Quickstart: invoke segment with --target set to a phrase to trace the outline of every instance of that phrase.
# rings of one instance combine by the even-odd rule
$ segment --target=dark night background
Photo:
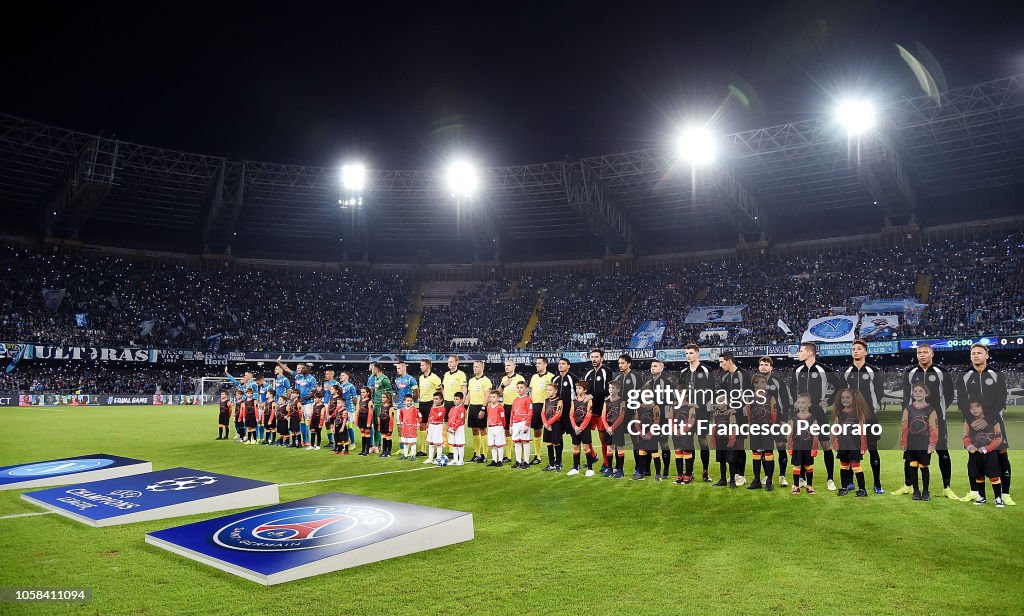
[[[552,1],[548,2],[283,5],[162,4],[125,8],[28,2],[8,7],[0,45],[0,64],[6,83],[0,91],[0,111],[52,124],[158,146],[256,160],[332,165],[356,152],[377,168],[429,167],[458,147],[468,148],[489,165],[536,162],[642,148],[665,142],[685,117],[707,118],[725,99],[731,83],[750,99],[749,108],[733,102],[724,106],[717,125],[723,133],[780,123],[824,112],[837,95],[852,88],[890,98],[921,94],[893,46],[922,44],[935,56],[951,88],[1024,71],[1024,4],[1008,2],[840,2],[721,3]]]

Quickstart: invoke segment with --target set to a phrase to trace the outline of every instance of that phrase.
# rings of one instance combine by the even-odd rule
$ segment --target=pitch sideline
[[[302,482],[286,483],[278,484],[279,487],[288,487],[311,484],[346,480],[409,472],[430,470],[440,467],[434,466],[417,468],[404,469],[357,475],[343,477],[311,480]],[[33,512],[4,515],[0,515],[0,520],[3,520],[52,514],[54,512]]]

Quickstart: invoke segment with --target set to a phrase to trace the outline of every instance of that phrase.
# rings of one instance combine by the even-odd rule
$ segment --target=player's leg
[[[840,465],[840,484],[837,493],[840,497],[848,493],[853,480],[851,466],[849,459],[849,450],[840,450],[837,452]]]
[[[789,459],[786,440],[784,439],[776,441],[776,446],[779,475],[779,485],[783,487],[788,486],[786,475],[787,467]]]
[[[531,417],[530,426],[533,432],[533,439],[531,445],[531,449],[533,453],[532,459],[529,461],[530,465],[535,465],[541,463],[540,457],[543,432],[542,411],[543,407],[543,403],[534,403],[532,408],[533,412]]]
[[[724,446],[720,448],[716,446],[715,451],[715,462],[718,464],[720,477],[718,481],[712,485],[718,487],[725,487],[730,483],[727,479],[728,463],[727,451],[725,451]]]
[[[851,468],[856,479],[858,488],[856,494],[857,497],[863,497],[867,496],[865,475],[862,466],[862,459],[859,451],[854,453],[853,459],[851,461]]]
[[[753,449],[751,452],[752,465],[754,478],[752,482],[748,485],[747,490],[753,490],[762,488],[761,479],[762,462],[763,456],[763,451],[758,449]],[[755,445],[752,440],[751,446],[754,447]]]
[[[1001,497],[1006,506],[1015,506],[1016,504],[1010,495],[1010,486],[1012,477],[1011,472],[1011,466],[1007,450],[1001,450],[996,452],[999,466],[1001,490]]]
[[[672,457],[672,451],[670,447],[670,436],[664,435],[659,443],[660,449],[660,455],[662,470],[661,476],[663,480],[668,478],[668,474]]]
[[[709,467],[710,469],[710,451],[707,434],[698,436],[698,442],[700,449],[700,456],[702,467],[702,482],[710,482]]]
[[[833,491],[837,489],[834,480],[835,452],[832,450],[830,438],[821,438],[820,442],[827,478],[827,489]],[[819,407],[815,407],[812,411],[820,426],[824,426],[830,424],[830,420],[825,410]]]
[[[948,449],[947,436],[948,436],[946,420],[940,417],[938,421],[939,435],[935,451],[938,458],[938,463],[943,485],[942,495],[948,499],[957,500],[959,499],[951,487],[951,460]]]
[[[686,461],[685,454],[685,450],[676,445],[674,451],[675,467],[677,475],[673,483],[677,485],[682,485],[685,472]],[[683,437],[681,436],[673,437],[674,441]]]
[[[556,466],[555,463],[555,440],[551,428],[544,427],[543,430],[543,440],[548,452],[548,465],[541,470],[548,472],[554,471]]]
[[[611,438],[615,448],[615,471],[610,476],[616,479],[622,479],[624,475],[625,445],[625,432],[623,426],[620,424],[619,428],[613,431]]]
[[[773,483],[775,468],[775,453],[771,448],[772,442],[769,440],[766,444],[768,448],[762,451],[762,463],[765,476],[765,480],[764,487],[766,491],[773,491],[774,488]]]
[[[427,425],[429,416],[429,412],[432,405],[432,402],[419,402],[419,411],[420,421],[417,433],[417,447],[419,451],[418,456],[425,456],[427,445],[426,441],[427,437]]]
[[[874,434],[872,430],[867,437],[869,461],[873,477],[873,489],[876,494],[884,494],[885,492],[881,484],[880,456],[878,449],[878,444],[879,436]],[[872,428],[878,425],[878,421],[877,414],[873,413],[868,426]]]
[[[910,470],[910,477],[913,495],[912,496],[913,500],[921,500],[919,469],[919,465],[916,459],[912,459],[915,452],[907,452],[912,454],[912,456],[909,462]]]

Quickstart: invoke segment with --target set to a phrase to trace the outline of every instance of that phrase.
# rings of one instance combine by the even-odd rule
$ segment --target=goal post
[[[209,404],[218,402],[220,391],[234,389],[234,384],[227,378],[223,376],[217,377],[203,377],[195,379],[195,396],[201,396],[202,404]]]

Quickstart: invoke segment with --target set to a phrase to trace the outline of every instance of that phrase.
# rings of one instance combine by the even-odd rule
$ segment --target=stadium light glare
[[[837,117],[839,121],[846,129],[848,136],[853,137],[858,136],[874,128],[876,124],[876,112],[874,107],[871,103],[861,100],[849,100],[841,103],[837,109]]]
[[[359,163],[347,164],[342,167],[342,183],[345,190],[352,191],[361,191],[365,187],[366,175],[366,169],[364,165]]]
[[[477,171],[475,167],[469,163],[464,161],[458,161],[449,166],[446,177],[448,185],[455,196],[470,197],[476,190],[479,183]]]
[[[716,159],[717,153],[716,141],[714,135],[705,127],[696,126],[688,128],[682,132],[677,142],[677,150],[680,157],[695,166],[710,164]]]

